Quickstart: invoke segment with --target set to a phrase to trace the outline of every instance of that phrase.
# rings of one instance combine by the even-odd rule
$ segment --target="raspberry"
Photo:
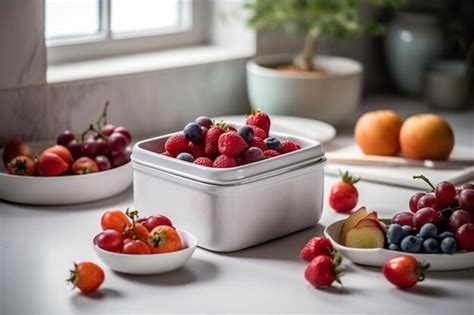
[[[258,111],[252,110],[251,114],[247,117],[246,122],[247,125],[256,126],[260,128],[265,132],[265,136],[261,138],[263,139],[268,136],[271,124],[271,122],[270,118],[266,113]]]
[[[196,159],[195,159],[193,163],[196,164],[203,166],[210,167],[214,166],[213,165],[213,161],[206,157],[200,157]]]
[[[256,137],[260,137],[258,138],[265,139],[267,137],[265,131],[259,127],[250,125],[249,127],[253,130],[255,138]]]
[[[280,153],[274,150],[269,149],[264,151],[264,157],[267,158],[271,158],[277,156],[281,155],[280,154]]]
[[[189,142],[188,147],[188,151],[195,159],[200,157],[204,157],[205,155],[205,150],[203,145],[199,142]]]
[[[290,140],[286,140],[281,142],[280,153],[284,154],[287,153],[301,149],[301,148],[298,143],[293,142]]]
[[[238,155],[242,153],[248,146],[245,140],[235,131],[231,131],[223,134],[219,137],[218,142],[218,148],[220,153],[228,156],[233,157]]]
[[[175,157],[180,153],[184,152],[188,152],[188,142],[186,139],[184,134],[179,134],[169,137],[165,143],[165,149],[171,156]]]
[[[266,151],[268,148],[263,139],[257,136],[255,136],[253,140],[254,141],[251,141],[249,146],[252,147],[257,147],[261,149],[262,151]]]
[[[217,157],[214,162],[213,165],[214,168],[228,168],[237,166],[237,163],[235,159],[231,157],[225,155],[221,155]]]

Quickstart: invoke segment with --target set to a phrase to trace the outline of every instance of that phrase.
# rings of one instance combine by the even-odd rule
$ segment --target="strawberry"
[[[188,142],[186,139],[184,134],[179,134],[169,137],[165,143],[165,149],[171,156],[175,157],[180,153],[184,152],[188,152]]]
[[[9,174],[17,175],[30,176],[34,176],[36,173],[35,164],[34,162],[31,158],[24,156],[21,155],[14,158],[8,163],[7,164],[7,169]]]
[[[54,153],[50,152],[44,152],[38,157],[36,165],[39,176],[57,176],[62,175],[68,170],[68,165],[61,157]]]
[[[280,154],[280,153],[274,150],[269,149],[264,151],[264,156],[265,158],[269,158],[273,157],[281,155]]]
[[[203,166],[209,167],[213,167],[213,161],[206,157],[198,157],[192,162],[195,164],[197,164]]]
[[[306,261],[310,262],[316,257],[321,255],[330,256],[334,249],[328,238],[316,236],[309,240],[303,248],[300,253],[300,258]]]
[[[56,154],[61,157],[64,161],[70,165],[73,163],[73,158],[70,152],[65,146],[59,145],[55,145],[53,146],[48,148],[43,152],[51,152]]]
[[[264,130],[256,126],[249,125],[251,126],[249,126],[254,132],[254,136],[256,137],[260,137],[262,139],[268,138]]]
[[[218,140],[220,136],[221,135],[227,131],[227,128],[224,122],[220,121],[222,122],[215,123],[211,126],[206,134],[205,141],[205,152],[206,156],[212,159],[213,158],[219,155],[218,144]]]
[[[256,110],[252,109],[251,114],[247,117],[246,122],[246,124],[252,126],[256,126],[264,130],[266,136],[262,138],[264,139],[268,136],[271,124],[271,122],[270,118],[266,113]]]
[[[234,131],[230,131],[221,135],[218,140],[218,149],[221,154],[233,157],[238,155],[248,148],[248,146],[246,142],[238,133]]]
[[[206,154],[205,155],[204,145],[199,142],[189,142],[188,145],[188,151],[195,159],[200,157],[204,157]]]
[[[249,146],[252,147],[257,147],[264,151],[268,150],[268,148],[263,139],[257,136],[255,136],[253,140],[250,142]]]
[[[413,287],[419,281],[423,281],[425,277],[424,272],[429,268],[429,264],[425,264],[418,262],[413,256],[405,255],[388,260],[383,266],[382,271],[387,280],[396,286],[402,289]]]
[[[173,157],[169,152],[165,151],[160,154],[170,157]]]
[[[214,168],[228,168],[237,166],[237,162],[236,161],[233,157],[231,157],[224,155],[220,155],[214,160],[213,165]]]
[[[286,140],[281,142],[280,153],[284,154],[287,153],[301,149],[301,148],[298,143],[293,142],[290,140]]]
[[[320,289],[327,288],[335,281],[341,284],[340,277],[342,274],[343,270],[340,265],[342,258],[337,252],[334,258],[323,255],[315,257],[310,263],[307,267],[304,274],[307,281],[311,283],[315,288]]]

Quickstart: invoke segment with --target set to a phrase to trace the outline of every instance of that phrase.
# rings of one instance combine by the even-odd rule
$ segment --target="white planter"
[[[290,62],[292,55],[270,55],[256,57],[247,63],[247,87],[251,105],[270,114],[298,116],[317,119],[334,124],[340,123],[357,108],[361,93],[363,67],[359,62],[345,58],[319,55],[313,60],[318,69],[329,70],[329,74],[305,72],[285,72],[267,67]]]

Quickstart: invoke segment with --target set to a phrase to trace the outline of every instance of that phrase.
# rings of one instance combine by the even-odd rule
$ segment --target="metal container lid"
[[[271,133],[270,135],[281,140],[290,140],[299,144],[301,149],[275,157],[236,167],[230,168],[211,168],[183,161],[163,155],[165,142],[171,136],[179,133],[179,132],[141,141],[135,144],[132,153],[132,161],[137,164],[198,181],[211,184],[225,185],[233,184],[269,173],[306,161],[313,161],[324,160],[324,153],[322,145],[317,141],[304,138],[291,136],[280,133]]]

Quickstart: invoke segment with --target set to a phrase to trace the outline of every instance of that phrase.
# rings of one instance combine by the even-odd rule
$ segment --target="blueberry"
[[[200,116],[194,121],[198,124],[203,127],[205,127],[209,129],[213,123],[213,121],[208,117],[204,116]]]
[[[184,129],[184,134],[187,140],[194,142],[200,140],[202,137],[203,132],[200,125],[198,123],[192,122],[186,125]]]
[[[430,223],[425,223],[421,228],[419,232],[420,236],[424,239],[433,238],[431,237],[436,237],[438,230],[436,226],[434,224]]]
[[[248,126],[240,126],[237,131],[240,136],[245,140],[248,142],[251,142],[254,138],[254,133],[253,129]]]
[[[423,242],[423,248],[426,253],[435,253],[439,252],[439,245],[438,241],[434,238],[429,238],[424,241]]]
[[[398,244],[401,240],[403,236],[403,233],[402,226],[398,224],[391,224],[388,229],[387,234],[387,238],[389,243]]]
[[[279,150],[281,146],[281,143],[279,139],[274,137],[269,137],[264,140],[264,141],[268,148],[274,150]]]
[[[412,234],[413,230],[413,228],[412,227],[408,225],[404,225],[403,227],[402,225],[402,234],[401,238],[403,238],[407,236]]]
[[[181,152],[183,153],[178,154],[176,158],[180,160],[188,162],[192,162],[194,161],[194,157],[190,154],[186,152]]]
[[[409,235],[402,239],[400,248],[401,246],[402,251],[413,253],[417,253],[420,252],[423,240],[412,235]]]
[[[436,237],[440,240],[442,240],[442,239],[450,237],[453,238],[455,237],[455,234],[454,233],[449,231],[446,231],[441,233]]]
[[[398,251],[400,251],[401,250],[399,246],[397,244],[391,243],[390,243],[388,247],[389,250]]]
[[[445,237],[441,242],[440,247],[442,252],[448,254],[454,254],[457,250],[457,244],[455,238],[451,237]]]

